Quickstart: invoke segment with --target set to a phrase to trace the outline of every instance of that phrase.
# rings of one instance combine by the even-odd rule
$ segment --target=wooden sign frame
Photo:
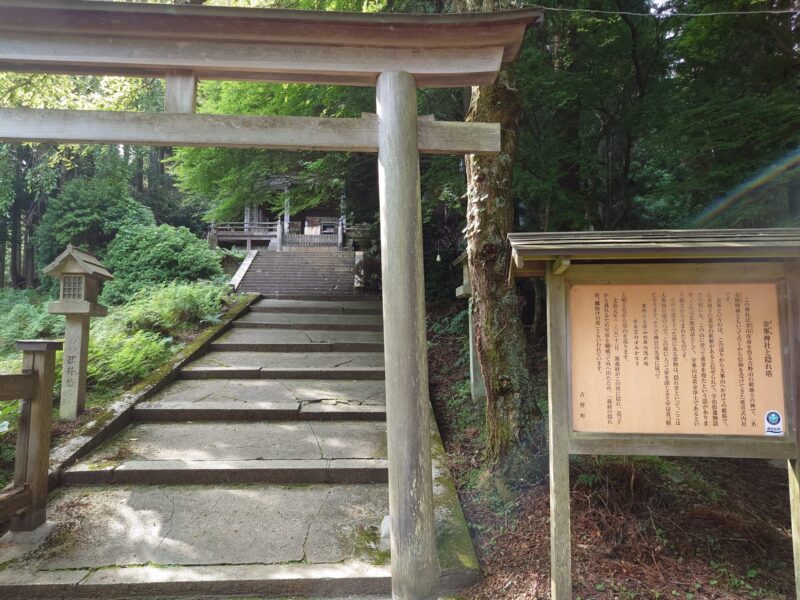
[[[800,598],[800,472],[798,464],[800,402],[798,397],[800,368],[800,262],[796,259],[707,260],[615,261],[588,261],[584,264],[573,264],[568,257],[546,262],[548,325],[548,371],[550,428],[551,596],[554,600],[569,600],[572,596],[571,568],[569,455],[575,454],[648,455],[788,459],[790,496],[797,593]],[[592,433],[573,431],[572,406],[571,348],[572,336],[579,333],[571,330],[569,296],[570,287],[577,284],[654,284],[765,283],[776,283],[778,287],[780,345],[783,369],[786,433],[781,437],[728,435],[680,435],[621,433]]]

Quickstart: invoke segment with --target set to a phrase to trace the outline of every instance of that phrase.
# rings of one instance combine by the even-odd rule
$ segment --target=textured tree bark
[[[535,401],[534,388],[526,350],[526,340],[520,315],[520,301],[515,286],[507,285],[505,273],[507,259],[506,237],[513,225],[512,173],[521,108],[511,72],[503,68],[494,85],[473,88],[467,121],[502,123],[502,152],[493,156],[467,155],[466,162],[468,189],[467,220],[466,234],[468,262],[474,302],[476,344],[487,391],[486,416],[487,442],[487,458],[506,475],[517,476],[522,462],[515,459],[529,442],[532,421],[542,414]]]

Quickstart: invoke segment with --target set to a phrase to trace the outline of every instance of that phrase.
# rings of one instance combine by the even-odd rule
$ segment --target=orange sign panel
[[[572,425],[575,432],[779,436],[787,434],[782,368],[778,290],[775,283],[749,283],[745,284],[573,285],[569,293],[572,389]]]

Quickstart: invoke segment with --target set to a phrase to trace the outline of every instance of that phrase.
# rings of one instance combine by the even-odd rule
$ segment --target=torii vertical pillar
[[[379,119],[378,163],[379,177],[381,250],[385,353],[387,434],[391,536],[392,595],[395,600],[434,600],[438,594],[438,563],[434,532],[427,359],[422,248],[422,231],[416,88],[415,78],[407,72],[386,72],[379,76],[377,84],[377,112]]]

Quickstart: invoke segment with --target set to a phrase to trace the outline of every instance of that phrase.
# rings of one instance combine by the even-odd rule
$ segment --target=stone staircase
[[[261,299],[209,348],[208,352],[181,369],[180,378],[151,399],[136,405],[133,423],[63,474],[63,487],[52,493],[47,515],[56,528],[44,544],[20,560],[0,568],[0,598],[152,598],[257,596],[262,597],[349,597],[354,594],[386,599],[391,586],[388,550],[380,542],[380,525],[388,510],[385,405],[380,301]],[[478,573],[471,542],[451,478],[439,461],[435,462],[435,505],[443,587],[453,589],[476,580]],[[432,430],[434,456],[442,456],[441,440]]]
[[[259,250],[243,278],[238,291],[255,292],[267,295],[294,296],[298,295],[315,296],[351,296],[354,292],[354,269],[355,254],[351,251],[297,251],[275,252]]]

